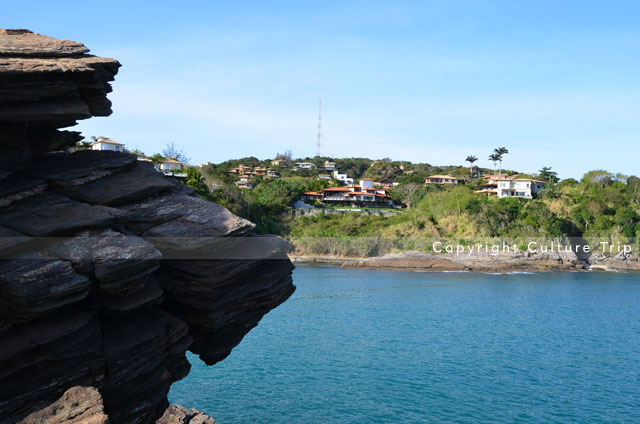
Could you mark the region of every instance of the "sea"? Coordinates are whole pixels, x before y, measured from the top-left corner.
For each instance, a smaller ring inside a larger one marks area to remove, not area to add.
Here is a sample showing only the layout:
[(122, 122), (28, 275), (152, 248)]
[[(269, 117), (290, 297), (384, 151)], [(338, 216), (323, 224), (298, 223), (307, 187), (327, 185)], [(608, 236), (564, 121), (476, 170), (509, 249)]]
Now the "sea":
[(640, 423), (640, 274), (576, 272), (485, 274), (463, 272), (431, 273), (343, 269), (338, 267), (301, 265), (293, 273), (297, 290), (289, 300), (265, 316), (224, 361), (209, 367), (189, 353), (192, 370), (186, 378), (171, 387), (169, 401), (206, 412), (220, 424), (247, 423)]

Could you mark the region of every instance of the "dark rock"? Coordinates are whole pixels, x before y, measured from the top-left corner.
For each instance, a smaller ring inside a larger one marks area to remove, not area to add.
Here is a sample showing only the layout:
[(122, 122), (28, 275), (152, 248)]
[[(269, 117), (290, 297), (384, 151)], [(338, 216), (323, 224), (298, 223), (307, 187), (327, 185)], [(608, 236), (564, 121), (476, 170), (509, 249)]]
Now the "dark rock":
[(94, 204), (109, 205), (116, 205), (136, 201), (176, 187), (176, 185), (161, 173), (155, 170), (151, 163), (137, 161), (132, 167), (96, 181), (85, 184), (73, 186), (60, 190), (71, 198)]
[(15, 257), (20, 256), (20, 252), (30, 243), (31, 239), (22, 234), (2, 226), (0, 226), (0, 260), (5, 259), (11, 259)]
[(63, 314), (48, 315), (40, 319), (12, 329), (0, 336), (0, 420), (0, 424), (14, 424), (30, 412), (54, 401), (62, 395), (64, 391), (74, 386), (83, 385), (98, 386), (104, 384), (104, 357), (102, 353), (102, 340), (99, 322), (95, 314), (78, 311), (70, 311)]
[(165, 291), (165, 308), (188, 323), (194, 343), (190, 350), (198, 354), (205, 363), (211, 365), (224, 359), (251, 329), (255, 327), (265, 314), (288, 298), (295, 289), (292, 283), (291, 272), (293, 267), (289, 259), (275, 259), (253, 260), (177, 260), (165, 261), (159, 276), (162, 287)]
[(44, 193), (24, 200), (4, 209), (0, 215), (0, 225), (25, 234), (37, 237), (68, 235), (81, 230), (91, 228), (106, 228), (114, 222), (114, 216), (90, 205), (73, 200), (59, 194), (51, 193)]
[(113, 80), (120, 65), (117, 61), (88, 55), (88, 49), (80, 43), (53, 39), (23, 30), (0, 30), (0, 147), (4, 151), (0, 159), (0, 168), (15, 169), (20, 167), (27, 159), (46, 152), (71, 146), (81, 138), (74, 132), (59, 132), (59, 128), (73, 126), (76, 120), (97, 116), (108, 116), (111, 112), (111, 103), (105, 96), (111, 89), (109, 82)]
[(45, 408), (31, 414), (17, 424), (109, 424), (109, 420), (104, 411), (102, 398), (98, 390), (92, 387), (87, 387), (75, 386), (65, 392), (62, 397)]
[(104, 343), (107, 367), (105, 384), (101, 391), (103, 395), (107, 412), (114, 423), (139, 423), (148, 422), (149, 416), (160, 416), (166, 407), (166, 398), (170, 385), (188, 374), (190, 366), (186, 359), (185, 352), (191, 344), (191, 339), (188, 334), (188, 329), (184, 322), (164, 312), (152, 308), (121, 318), (104, 320)]
[(69, 306), (86, 298), (89, 292), (90, 283), (87, 278), (76, 273), (68, 262), (52, 259), (39, 254), (33, 253), (18, 259), (8, 260), (0, 260), (0, 319), (11, 325), (27, 322), (44, 315)]
[[(0, 31), (0, 189), (0, 424), (14, 424), (34, 412), (26, 422), (105, 422), (94, 388), (101, 392), (105, 411), (112, 423), (152, 423), (168, 409), (167, 394), (172, 383), (186, 376), (190, 366), (184, 353), (190, 348), (211, 363), (223, 359), (264, 314), (287, 299), (293, 291), (291, 268), (281, 239), (249, 237), (254, 225), (219, 206), (192, 196), (193, 191), (168, 178), (130, 154), (98, 151), (60, 152), (82, 139), (77, 132), (58, 130), (75, 125), (77, 119), (111, 114), (110, 103), (106, 97), (120, 63), (89, 55), (80, 43), (56, 40), (21, 30)], [(174, 406), (164, 415), (165, 422), (211, 423), (210, 417)], [(73, 386), (85, 386), (66, 393)], [(191, 258), (179, 262), (176, 257)]]
[(36, 158), (29, 162), (27, 166), (17, 174), (22, 178), (27, 177), (45, 179), (57, 187), (61, 187), (88, 183), (111, 174), (136, 162), (136, 157), (130, 154), (110, 151), (102, 151), (82, 150), (72, 154), (64, 153), (54, 153)]
[(32, 196), (41, 193), (46, 189), (47, 185), (45, 181), (41, 179), (30, 178), (17, 175), (12, 175), (7, 178), (0, 180), (0, 207), (8, 206), (13, 203)]
[(156, 197), (120, 208), (126, 213), (126, 228), (135, 233), (143, 235), (147, 239), (156, 241), (166, 249), (189, 251), (205, 247), (216, 242), (215, 238), (245, 235), (254, 227), (252, 223), (234, 215), (220, 205), (181, 193), (176, 193), (166, 196)]

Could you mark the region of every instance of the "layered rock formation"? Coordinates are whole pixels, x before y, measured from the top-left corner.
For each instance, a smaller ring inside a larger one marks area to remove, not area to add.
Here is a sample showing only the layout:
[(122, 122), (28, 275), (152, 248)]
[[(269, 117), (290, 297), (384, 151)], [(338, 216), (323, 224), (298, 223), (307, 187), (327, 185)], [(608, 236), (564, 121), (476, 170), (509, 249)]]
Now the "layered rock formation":
[[(185, 353), (189, 348), (210, 365), (226, 357), (263, 315), (292, 295), (291, 265), (278, 238), (252, 236), (253, 224), (235, 216), (220, 206), (195, 197), (187, 188), (157, 172), (149, 163), (137, 161), (135, 156), (118, 152), (80, 151), (71, 154), (60, 150), (77, 143), (78, 133), (58, 130), (87, 117), (110, 115), (109, 84), (120, 66), (117, 61), (87, 55), (88, 49), (79, 43), (52, 39), (24, 30), (0, 30), (0, 193), (0, 393), (0, 424), (14, 423), (53, 402), (68, 403), (70, 396), (89, 396), (86, 391), (65, 392), (75, 386), (94, 387), (100, 392), (110, 423), (148, 423), (160, 418), (168, 408), (167, 395), (171, 384), (190, 372)], [(207, 422), (175, 406), (168, 415), (182, 417), (180, 422)]]

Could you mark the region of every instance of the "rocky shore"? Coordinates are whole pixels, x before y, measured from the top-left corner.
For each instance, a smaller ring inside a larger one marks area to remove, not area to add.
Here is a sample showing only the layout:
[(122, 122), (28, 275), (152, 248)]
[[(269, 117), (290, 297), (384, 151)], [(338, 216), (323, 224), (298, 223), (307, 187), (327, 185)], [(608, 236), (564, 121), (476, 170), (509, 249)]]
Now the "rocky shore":
[(489, 254), (449, 254), (437, 255), (415, 251), (408, 251), (376, 257), (366, 258), (352, 258), (332, 256), (306, 256), (291, 254), (290, 258), (294, 263), (303, 264), (325, 264), (338, 265), (344, 268), (389, 270), (406, 271), (460, 271), (494, 273), (561, 271), (619, 271), (636, 272), (640, 271), (640, 261), (635, 255), (625, 255), (621, 253), (613, 256), (593, 255), (587, 258), (579, 258), (573, 253), (503, 253), (493, 256)]
[[(85, 118), (110, 115), (112, 106), (106, 96), (120, 64), (116, 61), (90, 55), (82, 43), (52, 39), (26, 30), (0, 30), (0, 205), (0, 424), (29, 423), (210, 423), (214, 420), (199, 412), (167, 404), (170, 385), (188, 374), (190, 366), (184, 353), (190, 349), (209, 365), (224, 359), (265, 314), (283, 302), (294, 292), (291, 274), (293, 268), (278, 239), (253, 236), (253, 223), (235, 216), (221, 206), (195, 197), (190, 190), (156, 171), (150, 163), (137, 161), (134, 155), (116, 152), (90, 151), (65, 152), (81, 138), (77, 132), (59, 131)], [(241, 242), (252, 247), (252, 257), (218, 257), (214, 253)]]

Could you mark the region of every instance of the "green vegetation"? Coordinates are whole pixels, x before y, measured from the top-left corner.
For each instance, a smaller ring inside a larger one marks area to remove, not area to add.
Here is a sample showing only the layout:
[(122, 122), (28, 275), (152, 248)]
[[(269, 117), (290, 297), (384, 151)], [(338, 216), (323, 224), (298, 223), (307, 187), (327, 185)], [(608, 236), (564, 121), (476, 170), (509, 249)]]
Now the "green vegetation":
[[(336, 168), (356, 178), (361, 177), (399, 182), (389, 192), (395, 203), (404, 206), (403, 212), (390, 216), (362, 215), (358, 213), (324, 214), (295, 217), (291, 212), (294, 202), (306, 191), (321, 191), (324, 187), (339, 185), (337, 181), (327, 181), (317, 178), (317, 174), (328, 173), (322, 169), (300, 170), (273, 166), (271, 162), (249, 157), (209, 166), (201, 174), (195, 167), (189, 170), (186, 184), (194, 188), (203, 198), (217, 202), (239, 215), (255, 222), (259, 233), (272, 233), (294, 239), (298, 251), (310, 254), (335, 254), (363, 256), (410, 248), (427, 249), (419, 240), (438, 238), (464, 240), (471, 243), (490, 238), (500, 238), (523, 242), (531, 238), (560, 239), (567, 237), (634, 238), (640, 235), (640, 177), (613, 174), (602, 170), (588, 172), (580, 181), (569, 179), (560, 181), (550, 167), (543, 167), (533, 178), (546, 180), (548, 184), (536, 199), (498, 198), (475, 193), (473, 189), (485, 180), (469, 180), (470, 169), (463, 167), (434, 167), (430, 165), (386, 160), (374, 161), (363, 159), (335, 159)], [(234, 184), (237, 178), (227, 172), (239, 165), (276, 169), (281, 177), (273, 179), (260, 176), (253, 177), (254, 190), (238, 189)], [(466, 184), (445, 187), (424, 185), (424, 177), (436, 173), (447, 173), (466, 179)], [(308, 161), (322, 167), (328, 158), (307, 158), (292, 162)], [(506, 149), (500, 148), (491, 156), (499, 163)], [(475, 156), (469, 156), (467, 162), (473, 164)], [(404, 240), (401, 247), (396, 243), (399, 239)]]

